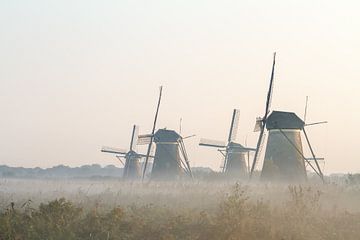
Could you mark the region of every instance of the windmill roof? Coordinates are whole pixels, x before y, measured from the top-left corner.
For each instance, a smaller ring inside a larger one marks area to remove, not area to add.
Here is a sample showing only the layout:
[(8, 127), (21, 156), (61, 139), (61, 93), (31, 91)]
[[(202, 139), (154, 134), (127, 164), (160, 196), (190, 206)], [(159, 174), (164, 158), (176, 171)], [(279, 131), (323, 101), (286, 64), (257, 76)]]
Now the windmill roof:
[(230, 142), (228, 145), (229, 147), (240, 148), (244, 148), (244, 146), (238, 143), (234, 142)]
[(266, 123), (266, 127), (268, 130), (275, 129), (301, 129), (303, 128), (305, 124), (303, 120), (298, 117), (295, 113), (291, 112), (273, 111), (269, 116), (267, 119)]
[(155, 134), (154, 137), (154, 141), (157, 142), (177, 142), (181, 137), (176, 131), (172, 130), (163, 129), (159, 129)]

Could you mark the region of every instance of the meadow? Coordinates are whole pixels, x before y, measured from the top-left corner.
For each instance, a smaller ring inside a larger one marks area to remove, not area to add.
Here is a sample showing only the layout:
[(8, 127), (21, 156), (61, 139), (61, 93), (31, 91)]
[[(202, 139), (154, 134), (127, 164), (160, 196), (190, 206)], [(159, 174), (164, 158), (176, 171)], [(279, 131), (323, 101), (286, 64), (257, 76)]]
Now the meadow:
[(131, 183), (113, 179), (99, 179), (95, 180), (81, 179), (38, 180), (30, 179), (0, 179), (0, 239), (70, 239), (211, 239), (276, 239), (280, 240), (323, 239), (360, 239), (360, 183), (349, 176), (346, 182), (330, 181), (326, 184), (316, 183), (309, 183), (302, 185), (270, 184), (259, 183), (214, 181), (208, 182), (201, 181), (170, 183), (153, 182), (145, 183), (135, 182)]

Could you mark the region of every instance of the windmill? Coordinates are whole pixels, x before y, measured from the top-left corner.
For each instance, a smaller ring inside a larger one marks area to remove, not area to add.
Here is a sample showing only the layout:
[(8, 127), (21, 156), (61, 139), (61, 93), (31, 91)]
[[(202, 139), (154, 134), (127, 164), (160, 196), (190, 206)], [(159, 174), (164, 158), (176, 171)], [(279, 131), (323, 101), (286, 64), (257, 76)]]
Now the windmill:
[[(136, 147), (138, 138), (138, 134), (139, 130), (138, 126), (134, 125), (133, 128), (130, 144), (130, 150), (116, 148), (108, 147), (102, 147), (101, 152), (116, 154), (116, 156), (124, 166), (123, 178), (129, 180), (133, 180), (140, 179), (141, 175), (140, 159), (147, 156), (147, 155), (137, 153), (136, 151)], [(121, 158), (125, 158), (125, 164), (121, 159)]]
[[(268, 181), (292, 181), (297, 182), (305, 181), (307, 177), (306, 173), (305, 162), (310, 166), (319, 177), (323, 180), (323, 175), (312, 147), (305, 129), (305, 122), (292, 112), (273, 111), (269, 116), (273, 89), (274, 76), (276, 53), (274, 53), (270, 83), (265, 108), (265, 112), (263, 118), (257, 118), (255, 129), (255, 131), (260, 131), (256, 149), (250, 173), (251, 178), (253, 174), (258, 161), (265, 137), (265, 127), (268, 131), (268, 136), (265, 154), (264, 161), (261, 173), (261, 179)], [(304, 156), (301, 136), (301, 132), (304, 134), (307, 144), (312, 155), (312, 158), (307, 158)], [(315, 162), (315, 166), (311, 163), (310, 159)]]
[(234, 109), (233, 112), (230, 128), (228, 137), (227, 142), (223, 141), (212, 140), (206, 139), (201, 139), (199, 145), (204, 146), (217, 148), (219, 152), (223, 155), (224, 159), (224, 164), (221, 166), (222, 170), (226, 175), (236, 177), (243, 176), (247, 175), (248, 171), (246, 161), (247, 154), (251, 151), (255, 151), (257, 149), (249, 148), (245, 147), (240, 144), (235, 142), (237, 134), (238, 128), (240, 111), (238, 109)]
[(160, 87), (160, 92), (157, 107), (153, 124), (152, 132), (149, 134), (139, 135), (139, 139), (138, 144), (140, 145), (144, 144), (148, 144), (148, 149), (144, 165), (142, 179), (144, 179), (147, 168), (149, 161), (150, 156), (150, 152), (153, 142), (156, 146), (152, 169), (150, 177), (153, 180), (175, 180), (180, 178), (186, 173), (192, 177), (192, 174), (189, 162), (188, 157), (183, 140), (189, 137), (184, 138), (174, 130), (160, 129), (155, 132), (156, 126), (162, 94), (162, 87)]

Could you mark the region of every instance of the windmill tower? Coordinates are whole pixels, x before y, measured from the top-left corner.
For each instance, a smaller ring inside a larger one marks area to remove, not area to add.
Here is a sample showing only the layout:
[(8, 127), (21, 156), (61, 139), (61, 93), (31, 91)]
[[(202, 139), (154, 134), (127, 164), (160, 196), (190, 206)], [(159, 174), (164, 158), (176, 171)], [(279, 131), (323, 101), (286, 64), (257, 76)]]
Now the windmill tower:
[(222, 170), (227, 176), (236, 177), (246, 176), (248, 174), (246, 162), (246, 158), (249, 151), (255, 151), (255, 149), (247, 148), (238, 143), (235, 142), (237, 134), (238, 128), (240, 111), (238, 109), (234, 109), (233, 113), (227, 142), (205, 139), (201, 139), (199, 145), (204, 146), (217, 148), (219, 152), (223, 155), (224, 159), (224, 164), (221, 165)]
[[(141, 175), (140, 159), (143, 157), (146, 157), (146, 155), (137, 153), (136, 151), (136, 147), (138, 138), (138, 134), (139, 130), (138, 126), (134, 125), (133, 128), (130, 144), (130, 150), (116, 148), (108, 147), (102, 147), (101, 152), (116, 154), (116, 156), (124, 166), (123, 179), (129, 180), (133, 180), (140, 179)], [(125, 158), (125, 164), (122, 160), (122, 158)]]
[(160, 87), (160, 93), (159, 97), (152, 130), (152, 134), (140, 135), (139, 138), (138, 144), (148, 144), (148, 149), (144, 165), (143, 174), (142, 178), (144, 179), (148, 163), (150, 157), (150, 150), (154, 142), (156, 147), (150, 179), (155, 180), (176, 180), (181, 178), (185, 173), (192, 177), (191, 169), (183, 140), (187, 138), (184, 138), (174, 130), (160, 129), (155, 132), (156, 126), (162, 94), (162, 87)]
[[(174, 130), (163, 129), (159, 129), (153, 136), (153, 142), (155, 143), (156, 147), (152, 169), (150, 178), (153, 180), (176, 180), (182, 178), (186, 174), (192, 177), (191, 169), (183, 140), (184, 138)], [(140, 135), (138, 140), (145, 142), (149, 142), (151, 137), (150, 135)], [(146, 164), (144, 167), (146, 168)]]
[(303, 157), (303, 150), (301, 138), (301, 131), (304, 127), (305, 123), (294, 113), (286, 112), (273, 111), (269, 116), (267, 120), (266, 127), (268, 131), (268, 142), (266, 148), (263, 168), (261, 174), (261, 179), (266, 180), (271, 180), (275, 179), (280, 180), (290, 180), (298, 182), (306, 181), (306, 174), (305, 163)]
[[(319, 177), (323, 180), (323, 175), (314, 152), (305, 129), (305, 122), (298, 117), (295, 113), (289, 112), (273, 111), (269, 116), (273, 89), (275, 62), (276, 53), (274, 54), (272, 69), (269, 88), (266, 101), (264, 117), (257, 119), (255, 131), (260, 131), (255, 154), (251, 169), (250, 176), (252, 176), (259, 158), (265, 136), (265, 127), (268, 131), (268, 137), (263, 167), (261, 173), (261, 179), (267, 181), (303, 182), (307, 179), (305, 164), (305, 162), (312, 168)], [(305, 136), (306, 142), (312, 155), (312, 158), (307, 158), (304, 156), (302, 144), (301, 133)], [(315, 163), (315, 166), (311, 161), (312, 159)]]

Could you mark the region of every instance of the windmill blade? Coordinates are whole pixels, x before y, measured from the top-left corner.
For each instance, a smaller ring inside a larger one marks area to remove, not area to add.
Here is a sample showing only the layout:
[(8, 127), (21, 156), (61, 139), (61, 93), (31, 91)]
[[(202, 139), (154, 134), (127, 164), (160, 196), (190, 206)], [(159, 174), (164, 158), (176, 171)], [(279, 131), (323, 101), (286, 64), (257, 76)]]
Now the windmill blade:
[(321, 170), (318, 165), (317, 159), (314, 154), (312, 150), (311, 146), (307, 138), (306, 132), (305, 131), (303, 127), (303, 131), (307, 140), (310, 149), (316, 164), (318, 168), (318, 170), (317, 171), (313, 165), (312, 165), (310, 161), (308, 161), (306, 157), (304, 155), (301, 149), (298, 148), (294, 143), (284, 132), (281, 128), (277, 130), (281, 131), (280, 132), (288, 142), (298, 153), (303, 159), (314, 171), (324, 182), (323, 176)]
[(271, 75), (269, 89), (268, 91), (266, 104), (264, 117), (263, 119), (265, 122), (269, 113), (269, 110), (271, 106), (272, 96), (273, 91), (274, 75), (276, 59), (276, 51), (273, 55), (273, 62)]
[(148, 155), (150, 156), (143, 154), (136, 154), (136, 156), (143, 157), (147, 158), (146, 157), (148, 156), (150, 158), (154, 158), (154, 155), (152, 154)]
[(254, 128), (254, 132), (258, 132), (261, 131), (262, 127), (263, 129), (263, 121), (261, 117), (257, 117), (256, 120), (255, 126)]
[(261, 129), (257, 143), (257, 147), (255, 152), (254, 159), (252, 165), (250, 174), (250, 178), (252, 177), (259, 155), (261, 145), (263, 140), (266, 122), (267, 121), (267, 117), (269, 113), (269, 111), (271, 104), (273, 89), (274, 75), (276, 59), (276, 51), (273, 56), (273, 61), (271, 74), (269, 88), (267, 95), (267, 99), (266, 101), (264, 117), (262, 118)]
[(306, 122), (307, 118), (308, 105), (309, 97), (310, 96), (306, 96), (306, 100), (304, 112), (304, 120), (302, 121)]
[(251, 153), (247, 152), (247, 173), (250, 173), (250, 154)]
[(228, 159), (229, 153), (229, 151), (230, 150), (226, 149), (224, 159), (224, 164), (222, 169), (224, 173), (225, 172), (227, 168)]
[(310, 123), (306, 123), (307, 118), (308, 106), (309, 97), (307, 95), (306, 97), (306, 101), (304, 115), (304, 119), (305, 127), (310, 126), (318, 125), (322, 124), (326, 124), (328, 123), (327, 121), (323, 121)]
[(155, 155), (156, 147), (155, 143), (154, 145), (153, 143), (150, 150), (150, 155)]
[(116, 156), (116, 157), (123, 166), (125, 166), (125, 163), (122, 161), (121, 156), (117, 155)]
[(239, 146), (239, 147), (234, 146), (236, 147), (231, 147), (231, 151), (235, 150), (237, 152), (247, 152), (256, 151), (256, 148), (252, 148), (244, 147), (240, 146), (242, 147)]
[(143, 135), (138, 135), (137, 141), (137, 145), (148, 145), (153, 137), (153, 135), (151, 134), (147, 134)]
[(221, 163), (220, 164), (220, 168), (223, 173), (225, 166), (225, 157), (223, 157)]
[(224, 150), (218, 149), (218, 150), (222, 155), (222, 159), (220, 165), (220, 170), (221, 168), (223, 173), (225, 166), (225, 160), (227, 152), (228, 151)]
[(323, 124), (327, 124), (329, 122), (325, 121), (320, 121), (322, 122), (317, 122), (313, 123), (305, 124), (305, 126), (311, 126)]
[[(223, 157), (225, 157), (226, 151), (227, 150), (218, 149), (218, 153), (219, 151), (221, 153)], [(225, 153), (224, 154), (224, 152), (225, 152)]]
[(145, 161), (144, 166), (142, 180), (144, 180), (146, 172), (146, 170), (150, 153), (154, 136), (155, 131), (156, 127), (157, 120), (160, 106), (162, 94), (162, 86), (160, 86), (160, 91), (158, 100), (157, 107), (153, 124), (153, 126), (149, 144), (148, 147)]
[(246, 147), (241, 149), (245, 150), (247, 152), (254, 152), (258, 149), (254, 148), (250, 148)]
[(228, 141), (229, 142), (235, 141), (237, 136), (238, 126), (239, 124), (240, 110), (236, 109), (234, 109), (231, 123), (229, 132)]
[(130, 145), (130, 151), (136, 151), (136, 147), (138, 140), (139, 126), (135, 125), (134, 124), (133, 128), (131, 140)]
[(262, 128), (260, 133), (259, 136), (257, 143), (257, 145), (254, 157), (251, 168), (250, 174), (250, 178), (251, 178), (253, 173), (255, 169), (256, 164), (260, 154), (260, 149), (263, 141), (264, 135), (264, 130), (266, 129)]
[(181, 136), (182, 132), (182, 118), (180, 118), (179, 125), (179, 133)]
[(136, 156), (143, 158), (147, 158), (146, 157), (150, 158), (154, 158), (155, 156), (154, 152), (155, 154), (154, 148), (155, 150), (155, 144), (152, 144), (151, 149), (149, 155), (140, 153), (136, 153), (135, 152)]
[(265, 141), (267, 137), (267, 133), (265, 132), (264, 132), (260, 145), (259, 154), (258, 152), (257, 161), (254, 169), (256, 169), (261, 163), (260, 159), (263, 149)]
[(102, 146), (101, 152), (111, 153), (116, 154), (126, 155), (128, 151), (124, 149), (109, 147), (104, 146), (103, 148)]
[(192, 135), (190, 135), (182, 138), (183, 140), (197, 136), (194, 134)]
[(184, 166), (187, 171), (192, 179), (193, 177), (189, 161), (185, 146), (185, 145), (182, 139), (181, 140), (180, 138), (179, 143), (180, 150), (183, 156), (185, 162), (185, 166)]
[(226, 148), (227, 145), (226, 144), (224, 141), (219, 141), (215, 140), (205, 139), (201, 138), (203, 139), (200, 139), (200, 141), (199, 145), (202, 146), (212, 147), (221, 148)]
[(315, 158), (317, 159), (311, 158), (306, 158), (307, 161), (315, 160), (319, 161), (323, 161), (326, 159), (324, 158)]
[(307, 143), (309, 148), (312, 155), (312, 157), (315, 162), (317, 168), (318, 174), (323, 182), (325, 182), (324, 177), (324, 176), (320, 167), (317, 159), (314, 152), (311, 144), (307, 134), (305, 128), (303, 128), (303, 132)]
[[(248, 150), (247, 155), (247, 172), (249, 175), (250, 171), (250, 153)], [(247, 144), (248, 136), (246, 136), (245, 141), (245, 147), (249, 146)]]

